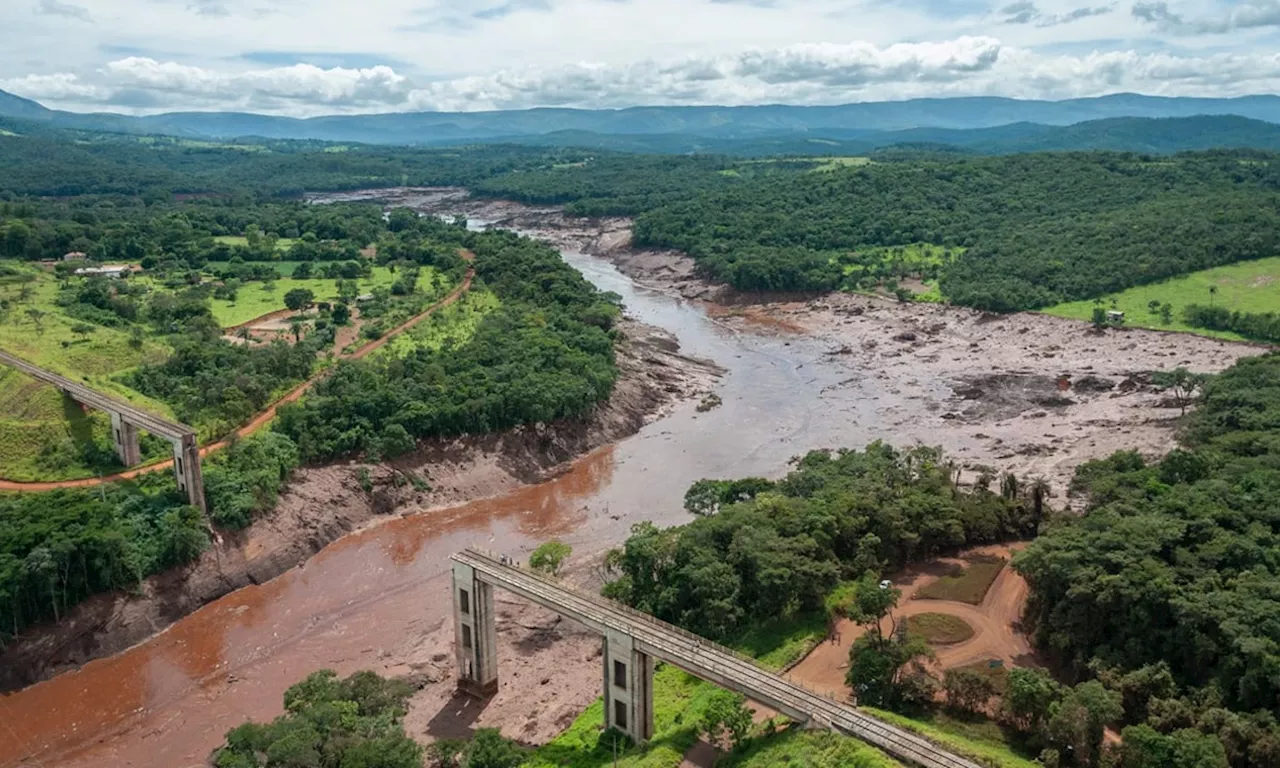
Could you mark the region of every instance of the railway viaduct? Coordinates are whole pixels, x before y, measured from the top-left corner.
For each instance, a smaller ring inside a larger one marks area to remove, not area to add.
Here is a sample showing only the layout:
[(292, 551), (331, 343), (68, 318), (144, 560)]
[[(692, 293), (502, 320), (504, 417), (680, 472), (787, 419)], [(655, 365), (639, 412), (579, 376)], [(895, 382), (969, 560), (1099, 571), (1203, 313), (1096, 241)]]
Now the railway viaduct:
[(166, 421), (134, 406), (4, 352), (0, 350), (0, 363), (20, 371), (28, 376), (57, 387), (64, 395), (84, 405), (107, 413), (110, 417), (116, 452), (125, 466), (134, 466), (141, 462), (138, 429), (143, 429), (152, 434), (168, 440), (173, 448), (173, 467), (179, 490), (186, 492), (192, 505), (207, 513), (201, 470), (201, 460), (195, 430), (186, 425)]
[(608, 599), (566, 587), (546, 577), (512, 565), (495, 556), (473, 548), (453, 555), (452, 578), (456, 655), (460, 689), (483, 698), (493, 694), (499, 688), (493, 589), (502, 588), (550, 609), (589, 628), (603, 637), (603, 678), (605, 727), (618, 729), (640, 743), (653, 736), (653, 664), (659, 660), (770, 707), (799, 722), (826, 728), (871, 743), (897, 758), (925, 768), (979, 768), (975, 763), (950, 753), (927, 740), (865, 714), (855, 708), (816, 693), (727, 648)]

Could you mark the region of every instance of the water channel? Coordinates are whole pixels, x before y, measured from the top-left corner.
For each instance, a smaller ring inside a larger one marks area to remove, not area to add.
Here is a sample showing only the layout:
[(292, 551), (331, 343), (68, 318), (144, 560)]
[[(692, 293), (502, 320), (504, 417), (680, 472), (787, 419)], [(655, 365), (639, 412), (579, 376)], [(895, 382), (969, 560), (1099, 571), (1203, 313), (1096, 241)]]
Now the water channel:
[(736, 331), (710, 317), (701, 306), (640, 287), (602, 258), (567, 252), (563, 257), (600, 288), (620, 294), (631, 316), (674, 333), (685, 354), (712, 359), (728, 371), (718, 390), (724, 405), (705, 414), (686, 403), (632, 437), (587, 455), (557, 479), (500, 497), (386, 521), (335, 541), (304, 565), (264, 584), (236, 591), (186, 617), (143, 644), (0, 699), (0, 766), (201, 766), (227, 730), (247, 719), (269, 719), (278, 714), (283, 690), (315, 669), (329, 667), (344, 675), (387, 656), (396, 639), (438, 628), (449, 612), (448, 554), (473, 543), (516, 555), (555, 535), (573, 545), (578, 553), (599, 551), (622, 542), (633, 523), (649, 519), (665, 526), (686, 520), (680, 500), (689, 484), (703, 477), (779, 476), (790, 458), (817, 447), (860, 446), (877, 437), (899, 441), (916, 437), (888, 433), (900, 401), (872, 376), (859, 376), (828, 358), (826, 348), (806, 337)]

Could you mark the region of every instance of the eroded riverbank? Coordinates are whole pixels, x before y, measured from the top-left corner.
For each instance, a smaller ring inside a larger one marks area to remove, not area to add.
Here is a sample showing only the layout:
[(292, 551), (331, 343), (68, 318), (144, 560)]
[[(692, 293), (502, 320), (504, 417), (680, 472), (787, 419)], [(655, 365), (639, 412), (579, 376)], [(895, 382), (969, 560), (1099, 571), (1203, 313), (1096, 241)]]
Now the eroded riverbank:
[[(546, 740), (598, 693), (597, 643), (563, 622), (514, 602), (502, 604), (502, 689), (482, 712), (450, 697), (448, 554), (472, 543), (521, 557), (539, 542), (556, 536), (573, 545), (580, 563), (623, 540), (632, 524), (649, 519), (666, 526), (687, 519), (680, 502), (689, 483), (704, 477), (779, 476), (790, 458), (815, 447), (862, 446), (872, 440), (940, 445), (966, 463), (1018, 470), (1050, 473), (1057, 487), (1079, 460), (1108, 453), (1129, 419), (1148, 431), (1152, 453), (1168, 449), (1177, 412), (1129, 372), (1187, 362), (1196, 370), (1217, 370), (1257, 348), (1140, 332), (1115, 333), (1093, 340), (1081, 323), (1042, 326), (1025, 315), (991, 319), (963, 310), (839, 296), (788, 304), (724, 307), (685, 297), (708, 295), (679, 254), (646, 254), (628, 249), (626, 221), (571, 221), (557, 211), (464, 200), (455, 192), (441, 192), (424, 210), (494, 221), (506, 210), (502, 223), (559, 243), (567, 260), (599, 286), (620, 293), (631, 316), (674, 334), (684, 355), (710, 359), (726, 369), (719, 408), (701, 414), (687, 401), (630, 438), (592, 453), (549, 482), (520, 488), (518, 466), (495, 458), (491, 471), (516, 488), (506, 495), (368, 526), (331, 544), (300, 568), (226, 595), (137, 647), (1, 699), (0, 708), (15, 737), (0, 740), (0, 765), (200, 766), (226, 730), (247, 718), (267, 719), (279, 713), (282, 690), (317, 668), (416, 675), (425, 684), (407, 721), (411, 735), (424, 741), (481, 723), (501, 726), (506, 734), (531, 742)], [(1064, 423), (1064, 442), (1023, 454), (1011, 437), (1045, 432), (1049, 423)], [(320, 485), (304, 505), (328, 505), (330, 492)], [(535, 441), (523, 449), (534, 456), (555, 448)], [(1079, 386), (1089, 365), (1101, 381)], [(1063, 372), (1070, 373), (1069, 391), (1057, 389)]]

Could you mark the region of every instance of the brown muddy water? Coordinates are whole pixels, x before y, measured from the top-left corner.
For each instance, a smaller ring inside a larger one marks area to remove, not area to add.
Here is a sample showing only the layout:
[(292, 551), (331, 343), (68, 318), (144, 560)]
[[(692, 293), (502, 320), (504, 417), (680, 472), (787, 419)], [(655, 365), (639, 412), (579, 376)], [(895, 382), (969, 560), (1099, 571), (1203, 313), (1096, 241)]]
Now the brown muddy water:
[[(724, 405), (702, 414), (689, 402), (630, 438), (585, 457), (557, 479), (496, 498), (386, 521), (333, 543), (302, 566), (264, 584), (240, 590), (204, 607), (137, 647), (0, 698), (0, 766), (152, 766), (167, 768), (202, 765), (228, 729), (248, 719), (268, 719), (280, 713), (282, 691), (317, 668), (332, 668), (343, 674), (359, 669), (393, 667), (405, 639), (439, 628), (449, 612), (448, 555), (472, 543), (520, 557), (547, 538), (558, 537), (575, 546), (575, 556), (598, 552), (622, 542), (633, 524), (648, 519), (665, 526), (687, 520), (681, 501), (689, 484), (703, 477), (779, 476), (791, 458), (816, 447), (861, 446), (874, 439), (934, 442), (923, 418), (918, 428), (886, 415), (906, 405), (886, 384), (871, 375), (850, 377), (849, 369), (832, 361), (820, 344), (806, 336), (735, 331), (692, 303), (639, 287), (603, 259), (567, 252), (565, 258), (600, 288), (620, 293), (631, 316), (673, 332), (686, 354), (711, 359), (728, 371), (718, 391)], [(944, 381), (929, 385), (937, 402), (951, 394)]]

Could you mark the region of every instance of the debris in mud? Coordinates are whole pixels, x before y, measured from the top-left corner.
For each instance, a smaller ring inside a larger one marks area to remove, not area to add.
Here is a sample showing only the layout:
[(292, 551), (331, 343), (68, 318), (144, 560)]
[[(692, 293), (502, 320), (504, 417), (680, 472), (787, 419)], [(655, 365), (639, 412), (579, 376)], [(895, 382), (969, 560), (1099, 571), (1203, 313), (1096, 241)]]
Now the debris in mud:
[(722, 399), (715, 393), (707, 393), (695, 408), (700, 413), (712, 410), (722, 405)]
[(893, 340), (903, 342), (913, 342), (917, 340), (917, 335), (911, 331), (904, 331), (894, 336), (893, 335)]

